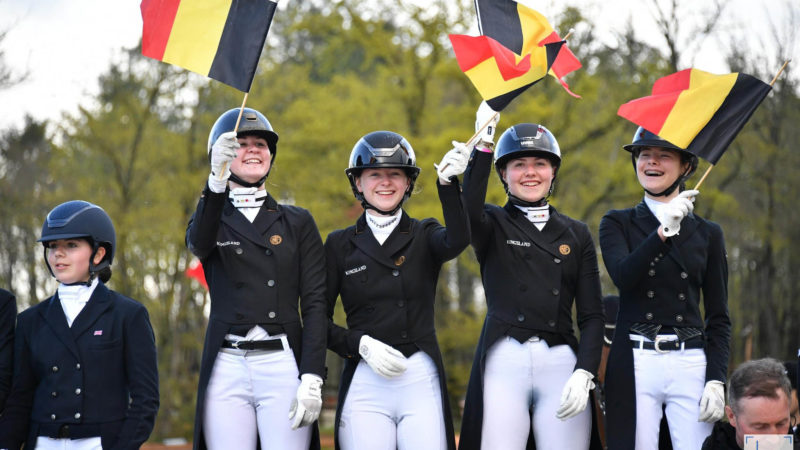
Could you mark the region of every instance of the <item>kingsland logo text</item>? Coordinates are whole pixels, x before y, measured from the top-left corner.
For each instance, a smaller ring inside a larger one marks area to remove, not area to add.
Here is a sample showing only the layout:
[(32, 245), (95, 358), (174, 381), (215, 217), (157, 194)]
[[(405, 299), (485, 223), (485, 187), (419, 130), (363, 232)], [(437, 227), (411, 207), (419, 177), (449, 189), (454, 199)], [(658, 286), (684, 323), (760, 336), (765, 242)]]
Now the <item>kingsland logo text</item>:
[(232, 245), (240, 246), (240, 242), (238, 241), (231, 241), (219, 242), (218, 240), (217, 245), (217, 246), (222, 247)]
[(357, 273), (361, 271), (366, 270), (366, 265), (362, 265), (362, 266), (345, 271), (345, 276), (348, 276)]
[(508, 240), (505, 242), (509, 245), (512, 245), (526, 247), (530, 247), (532, 243), (528, 242), (524, 242), (513, 240)]

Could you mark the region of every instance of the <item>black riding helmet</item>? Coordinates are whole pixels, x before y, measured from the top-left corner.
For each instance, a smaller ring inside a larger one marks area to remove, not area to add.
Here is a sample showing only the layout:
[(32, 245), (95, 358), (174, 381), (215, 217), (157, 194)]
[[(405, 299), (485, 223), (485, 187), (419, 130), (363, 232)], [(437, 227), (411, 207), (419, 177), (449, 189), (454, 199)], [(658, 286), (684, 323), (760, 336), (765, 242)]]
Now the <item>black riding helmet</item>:
[(236, 124), (241, 108), (234, 108), (220, 115), (213, 126), (209, 135), (207, 147), (209, 162), (211, 158), (212, 147), (221, 134), (232, 131), (237, 130), (237, 137), (252, 135), (258, 136), (266, 140), (271, 154), (271, 161), (270, 168), (267, 174), (256, 183), (250, 183), (243, 180), (239, 177), (235, 173), (231, 172), (230, 180), (242, 186), (249, 187), (260, 187), (264, 182), (272, 169), (277, 153), (277, 144), (279, 137), (274, 131), (268, 119), (260, 112), (251, 108), (244, 108), (238, 128), (236, 128)]
[[(410, 196), (420, 169), (416, 164), (416, 157), (413, 149), (407, 140), (399, 134), (389, 131), (376, 131), (368, 134), (359, 139), (351, 152), (349, 160), (349, 166), (345, 171), (356, 199), (360, 201), (364, 208), (372, 209), (384, 215), (393, 215)], [(391, 211), (383, 211), (368, 203), (362, 193), (358, 191), (355, 180), (360, 176), (363, 170), (368, 168), (398, 168), (403, 169), (410, 180), (409, 186), (399, 204)]]
[[(524, 206), (540, 206), (546, 204), (548, 198), (552, 193), (556, 175), (562, 160), (560, 148), (553, 134), (542, 125), (531, 123), (522, 123), (513, 126), (504, 131), (497, 144), (494, 156), (494, 162), (496, 170), (512, 203)], [(539, 201), (533, 203), (522, 200), (511, 194), (501, 172), (510, 160), (529, 156), (542, 157), (549, 159), (554, 169), (554, 176), (547, 196)]]
[(646, 189), (644, 191), (653, 196), (668, 196), (686, 181), (694, 172), (698, 165), (698, 160), (697, 156), (675, 145), (640, 126), (633, 137), (631, 144), (624, 145), (622, 148), (631, 153), (631, 161), (636, 171), (636, 161), (642, 148), (647, 147), (658, 147), (676, 151), (680, 155), (682, 164), (688, 162), (689, 166), (685, 173), (677, 178), (675, 182), (662, 192), (654, 193)]
[[(93, 248), (89, 263), (90, 281), (100, 271), (110, 266), (113, 261), (116, 242), (115, 229), (109, 216), (101, 207), (85, 201), (76, 200), (63, 203), (52, 209), (48, 214), (42, 226), (41, 237), (37, 242), (43, 242), (45, 261), (51, 275), (55, 276), (47, 260), (47, 251), (48, 243), (56, 240), (82, 238), (87, 240)], [(94, 256), (100, 246), (105, 247), (106, 253), (100, 264), (94, 264)]]

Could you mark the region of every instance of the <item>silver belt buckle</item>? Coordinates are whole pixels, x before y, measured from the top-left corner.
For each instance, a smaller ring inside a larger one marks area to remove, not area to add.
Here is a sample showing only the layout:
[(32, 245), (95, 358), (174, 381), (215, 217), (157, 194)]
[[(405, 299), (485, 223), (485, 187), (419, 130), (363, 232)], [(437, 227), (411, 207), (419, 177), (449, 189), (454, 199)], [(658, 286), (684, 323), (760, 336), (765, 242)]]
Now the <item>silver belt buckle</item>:
[(229, 341), (231, 345), (234, 349), (240, 350), (239, 347), (239, 343), (243, 341)]
[(660, 343), (663, 342), (671, 342), (671, 340), (659, 335), (660, 336), (656, 336), (656, 338), (654, 342), (654, 350), (658, 353), (667, 353), (671, 350), (662, 350), (660, 347)]

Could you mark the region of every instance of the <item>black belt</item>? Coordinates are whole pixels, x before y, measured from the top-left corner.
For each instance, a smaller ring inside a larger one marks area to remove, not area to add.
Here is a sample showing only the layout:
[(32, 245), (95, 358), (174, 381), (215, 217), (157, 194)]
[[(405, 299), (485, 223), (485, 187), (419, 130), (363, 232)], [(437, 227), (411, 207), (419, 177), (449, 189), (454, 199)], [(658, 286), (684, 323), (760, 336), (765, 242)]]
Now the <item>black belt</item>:
[(660, 339), (657, 337), (655, 341), (643, 341), (631, 339), (632, 348), (648, 350), (654, 350), (660, 353), (664, 353), (684, 349), (700, 349), (704, 348), (704, 341), (700, 339), (694, 339), (681, 343), (681, 340), (673, 339), (668, 340), (664, 339)]
[(281, 339), (274, 339), (272, 340), (257, 340), (259, 341), (246, 340), (235, 342), (229, 341), (227, 340), (223, 341), (222, 348), (226, 348), (244, 350), (283, 350), (284, 348), (283, 343)]
[(101, 437), (101, 427), (98, 425), (76, 424), (40, 424), (38, 431), (38, 435), (56, 439), (64, 439), (69, 438), (74, 439), (78, 439), (94, 437)]

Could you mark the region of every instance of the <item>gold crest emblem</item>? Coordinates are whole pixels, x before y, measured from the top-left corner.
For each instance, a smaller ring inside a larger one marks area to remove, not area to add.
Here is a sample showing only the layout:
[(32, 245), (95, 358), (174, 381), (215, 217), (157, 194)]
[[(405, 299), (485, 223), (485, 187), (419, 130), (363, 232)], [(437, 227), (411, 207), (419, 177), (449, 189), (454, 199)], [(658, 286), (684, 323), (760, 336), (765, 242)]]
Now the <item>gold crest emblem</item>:
[(559, 251), (562, 255), (566, 255), (570, 254), (571, 250), (570, 246), (566, 244), (563, 244), (559, 246)]
[(282, 237), (279, 235), (273, 235), (269, 238), (269, 242), (273, 245), (277, 245), (281, 244), (282, 240)]
[(400, 266), (404, 263), (406, 259), (404, 255), (402, 255), (395, 259), (394, 263), (396, 266)]

